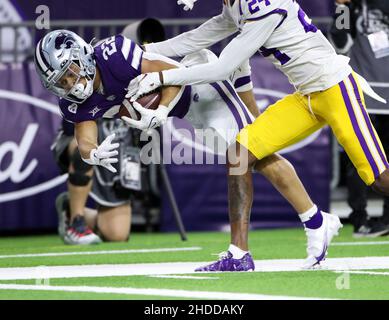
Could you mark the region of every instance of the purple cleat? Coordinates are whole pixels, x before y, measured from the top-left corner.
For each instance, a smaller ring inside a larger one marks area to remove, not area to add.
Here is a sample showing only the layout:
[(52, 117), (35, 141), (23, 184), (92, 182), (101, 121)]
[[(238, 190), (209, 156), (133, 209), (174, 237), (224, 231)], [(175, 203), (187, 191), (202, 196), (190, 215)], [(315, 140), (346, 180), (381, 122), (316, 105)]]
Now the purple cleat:
[(241, 259), (234, 259), (230, 251), (224, 252), (219, 255), (219, 260), (211, 264), (195, 269), (195, 272), (223, 272), (244, 271), (254, 271), (255, 267), (254, 262), (250, 253), (245, 254)]

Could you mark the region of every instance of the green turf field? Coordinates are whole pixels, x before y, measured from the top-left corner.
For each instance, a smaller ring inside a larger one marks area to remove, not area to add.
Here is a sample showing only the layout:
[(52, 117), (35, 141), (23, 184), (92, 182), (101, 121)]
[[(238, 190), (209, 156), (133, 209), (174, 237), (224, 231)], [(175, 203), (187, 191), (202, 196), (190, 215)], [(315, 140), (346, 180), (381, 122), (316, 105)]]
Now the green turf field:
[[(251, 251), (256, 261), (257, 271), (245, 273), (193, 273), (194, 268), (217, 258), (214, 254), (226, 249), (229, 242), (229, 234), (220, 232), (206, 233), (188, 233), (189, 240), (185, 242), (180, 241), (178, 234), (132, 234), (129, 243), (112, 244), (106, 243), (94, 246), (64, 246), (57, 236), (43, 236), (0, 238), (0, 299), (271, 299), (304, 298), (339, 299), (389, 299), (389, 244), (389, 237), (358, 240), (351, 238), (351, 227), (345, 227), (339, 237), (335, 238), (335, 245), (330, 247), (329, 256), (324, 267), (332, 270), (303, 271), (295, 269), (299, 262), (294, 259), (305, 259), (305, 235), (302, 229), (252, 231), (250, 235)], [(163, 253), (155, 249), (167, 249)], [(363, 244), (370, 241), (370, 245)]]

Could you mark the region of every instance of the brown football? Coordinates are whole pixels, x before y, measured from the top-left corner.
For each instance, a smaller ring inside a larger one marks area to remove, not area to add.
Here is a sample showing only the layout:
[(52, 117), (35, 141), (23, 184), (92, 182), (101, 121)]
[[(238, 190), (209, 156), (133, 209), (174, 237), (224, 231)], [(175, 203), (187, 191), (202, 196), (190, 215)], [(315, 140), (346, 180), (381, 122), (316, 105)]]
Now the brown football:
[[(161, 94), (160, 89), (159, 91), (153, 92), (139, 98), (136, 101), (140, 104), (145, 108), (154, 110), (158, 108), (161, 98)], [(135, 120), (139, 120), (140, 118), (140, 113), (135, 109), (130, 101), (130, 99), (125, 98), (122, 103), (119, 110), (119, 115), (120, 117), (125, 116)]]

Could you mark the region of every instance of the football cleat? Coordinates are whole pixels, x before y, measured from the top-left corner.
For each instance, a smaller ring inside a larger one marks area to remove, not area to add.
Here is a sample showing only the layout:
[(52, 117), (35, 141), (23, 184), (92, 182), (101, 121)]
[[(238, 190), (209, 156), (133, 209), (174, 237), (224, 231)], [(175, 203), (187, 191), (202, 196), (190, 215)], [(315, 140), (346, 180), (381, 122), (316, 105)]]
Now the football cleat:
[(305, 227), (307, 238), (307, 252), (308, 256), (305, 261), (303, 265), (303, 269), (315, 269), (320, 267), (320, 262), (325, 260), (328, 253), (328, 248), (334, 236), (339, 235), (339, 230), (343, 227), (338, 216), (326, 213), (321, 211), (323, 218), (322, 226), (317, 229), (310, 229)]
[(219, 256), (219, 260), (215, 262), (205, 266), (195, 269), (195, 272), (223, 272), (244, 271), (254, 271), (255, 267), (254, 262), (250, 253), (245, 254), (241, 259), (234, 259), (231, 252), (227, 251), (228, 252), (222, 252)]
[(367, 221), (367, 222), (357, 227), (354, 226), (353, 238), (360, 238), (364, 237), (373, 238), (388, 235), (389, 233), (389, 226), (379, 221), (375, 222), (371, 221)]
[(83, 216), (77, 215), (67, 229), (64, 238), (64, 243), (72, 245), (84, 245), (97, 244), (102, 242), (99, 236), (94, 233), (87, 225)]

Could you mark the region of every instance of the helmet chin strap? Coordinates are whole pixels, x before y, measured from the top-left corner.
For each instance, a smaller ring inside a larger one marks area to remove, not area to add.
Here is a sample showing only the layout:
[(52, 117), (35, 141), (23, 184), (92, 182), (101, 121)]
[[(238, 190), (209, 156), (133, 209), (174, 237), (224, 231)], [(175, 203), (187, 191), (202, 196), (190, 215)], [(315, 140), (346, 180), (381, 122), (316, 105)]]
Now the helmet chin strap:
[(72, 88), (71, 93), (73, 95), (77, 97), (78, 99), (83, 100), (87, 99), (88, 97), (92, 95), (93, 91), (93, 81), (91, 80), (87, 80), (86, 85), (85, 87), (82, 83), (78, 83)]

